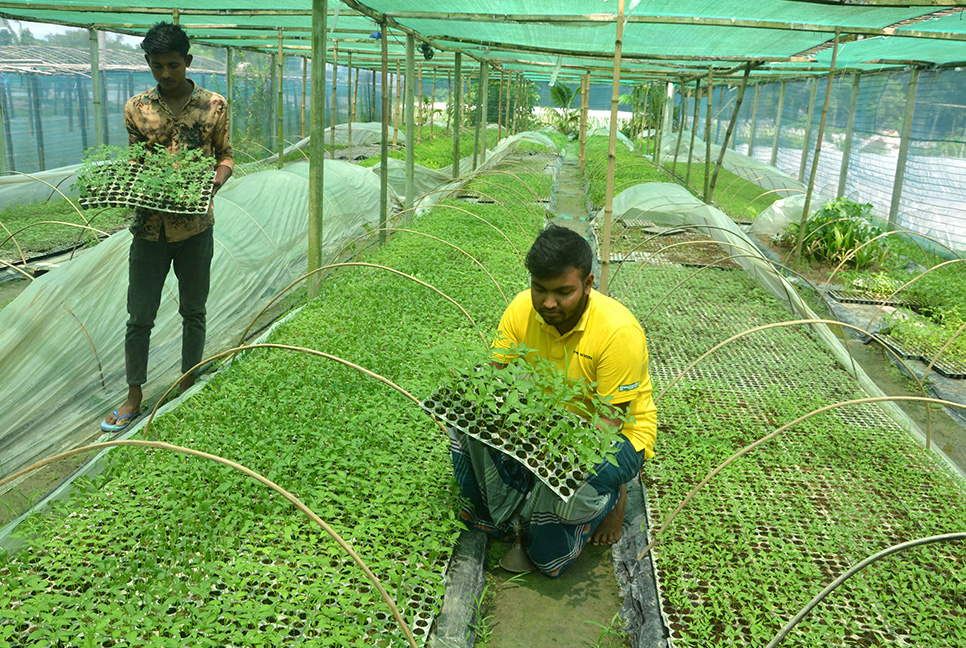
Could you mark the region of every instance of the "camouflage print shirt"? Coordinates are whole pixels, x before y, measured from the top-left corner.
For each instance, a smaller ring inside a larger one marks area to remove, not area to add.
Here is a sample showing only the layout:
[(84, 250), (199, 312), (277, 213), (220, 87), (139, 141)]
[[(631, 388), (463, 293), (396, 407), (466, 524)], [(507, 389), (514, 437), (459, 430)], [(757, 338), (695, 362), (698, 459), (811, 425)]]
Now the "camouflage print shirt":
[[(178, 115), (174, 115), (162, 98), (157, 87), (131, 97), (125, 105), (124, 120), (131, 144), (142, 142), (151, 145), (160, 145), (170, 152), (189, 149), (199, 149), (214, 160), (213, 167), (224, 165), (234, 168), (233, 155), (228, 125), (229, 105), (222, 95), (204, 89), (191, 82), (194, 88), (189, 99)], [(174, 214), (137, 208), (130, 230), (135, 237), (157, 241), (163, 224), (166, 240), (173, 242), (184, 240), (213, 226), (214, 222), (213, 207), (209, 204), (208, 212), (202, 215)]]

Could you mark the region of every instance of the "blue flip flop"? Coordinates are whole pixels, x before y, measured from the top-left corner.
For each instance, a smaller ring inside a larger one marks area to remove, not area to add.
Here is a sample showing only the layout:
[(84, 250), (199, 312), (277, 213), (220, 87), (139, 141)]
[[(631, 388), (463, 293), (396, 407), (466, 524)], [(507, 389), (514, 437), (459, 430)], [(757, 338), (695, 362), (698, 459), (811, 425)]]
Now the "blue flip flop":
[(102, 421), (100, 426), (102, 431), (110, 433), (115, 433), (127, 428), (140, 414), (140, 412), (120, 416), (117, 411), (117, 410), (113, 411), (116, 421), (114, 424), (107, 424), (106, 419)]

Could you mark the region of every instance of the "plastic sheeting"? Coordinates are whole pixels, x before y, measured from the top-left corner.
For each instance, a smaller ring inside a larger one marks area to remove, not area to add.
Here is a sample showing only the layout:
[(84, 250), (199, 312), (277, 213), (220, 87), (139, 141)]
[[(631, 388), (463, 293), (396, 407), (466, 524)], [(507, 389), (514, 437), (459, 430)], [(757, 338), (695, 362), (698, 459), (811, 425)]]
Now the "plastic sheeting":
[[(126, 398), (123, 343), (126, 319), (127, 257), (131, 234), (126, 230), (113, 235), (86, 254), (33, 281), (27, 289), (0, 312), (0, 403), (0, 474), (8, 474), (40, 458), (73, 447), (100, 434), (98, 423)], [(230, 180), (215, 198), (215, 246), (208, 311), (207, 355), (234, 345), (244, 328), (273, 296), (307, 270), (308, 164), (291, 164), (283, 170), (265, 171)], [(378, 176), (346, 162), (325, 160), (323, 259), (337, 252), (342, 242), (378, 222), (380, 199)], [(176, 305), (177, 283), (172, 271), (167, 280), (153, 335), (149, 367), (149, 384), (170, 385), (180, 374), (181, 321)]]
[[(790, 175), (752, 157), (727, 149), (722, 163), (722, 167), (749, 182), (783, 197), (806, 193), (806, 186)], [(672, 159), (678, 148), (678, 164), (686, 164), (691, 144), (691, 133), (685, 130), (681, 135), (681, 146), (677, 147), (678, 133), (666, 134), (661, 146), (665, 162)], [(699, 137), (695, 137), (693, 153), (691, 153), (692, 163), (699, 162), (704, 163), (706, 154), (706, 142)], [(722, 147), (711, 143), (711, 155), (712, 163), (716, 163)]]
[[(370, 122), (360, 123), (352, 122), (351, 127), (351, 142), (349, 135), (349, 125), (345, 123), (335, 125), (335, 144), (345, 146), (351, 145), (356, 146), (378, 144), (382, 142), (382, 122)], [(399, 141), (404, 141), (406, 134), (402, 131), (398, 131), (392, 126), (388, 126), (388, 135), (391, 141), (395, 134)], [(324, 142), (327, 146), (332, 140), (332, 126), (324, 130)]]

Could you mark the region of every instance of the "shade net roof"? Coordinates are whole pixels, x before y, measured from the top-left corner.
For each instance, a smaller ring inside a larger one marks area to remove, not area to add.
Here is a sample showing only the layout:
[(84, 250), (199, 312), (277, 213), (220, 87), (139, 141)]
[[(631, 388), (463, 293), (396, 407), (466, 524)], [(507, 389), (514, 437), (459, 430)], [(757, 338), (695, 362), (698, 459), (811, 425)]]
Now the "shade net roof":
[[(909, 65), (952, 65), (966, 61), (966, 27), (959, 10), (943, 0), (841, 0), (837, 2), (808, 0), (628, 0), (625, 4), (621, 70), (623, 78), (679, 78), (717, 68), (717, 74), (734, 73), (737, 66), (751, 62), (757, 73), (819, 73), (828, 68), (836, 29), (842, 40), (837, 68), (876, 69)], [(405, 32), (413, 32), (437, 50), (430, 65), (451, 66), (455, 50), (524, 73), (533, 80), (591, 72), (599, 81), (611, 75), (615, 49), (617, 0), (462, 0), (441, 5), (429, 0), (350, 0), (328, 3), (327, 31), (331, 41), (339, 43), (340, 52), (354, 52), (356, 66), (378, 68), (382, 41), (371, 36), (386, 19), (387, 43), (393, 62), (404, 56)], [(312, 0), (277, 0), (269, 5), (258, 0), (184, 0), (178, 3), (178, 18), (193, 39), (207, 44), (277, 51), (280, 43), (285, 54), (309, 56), (312, 38)], [(11, 18), (97, 28), (140, 35), (158, 21), (173, 18), (171, 5), (143, 0), (104, 0), (96, 5), (78, 1), (39, 3), (28, 0), (2, 0), (0, 12)]]

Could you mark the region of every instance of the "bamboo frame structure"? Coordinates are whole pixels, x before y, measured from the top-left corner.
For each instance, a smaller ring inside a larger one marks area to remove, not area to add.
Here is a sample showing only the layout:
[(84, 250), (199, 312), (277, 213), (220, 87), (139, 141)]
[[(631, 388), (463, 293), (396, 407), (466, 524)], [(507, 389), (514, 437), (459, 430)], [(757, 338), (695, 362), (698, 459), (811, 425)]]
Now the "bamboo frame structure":
[(335, 157), (335, 138), (336, 126), (338, 71), (338, 41), (333, 41), (333, 48), (332, 76), (331, 89), (332, 98), (331, 102), (330, 129), (330, 146), (331, 150), (330, 155), (333, 160)]
[(415, 39), (412, 34), (407, 34), (406, 43), (405, 101), (404, 99), (405, 124), (405, 208), (411, 207), (415, 198), (415, 186), (413, 170), (415, 159), (415, 142), (416, 136), (414, 124), (414, 86), (415, 80), (414, 59)]
[(780, 84), (779, 99), (776, 113), (775, 126), (775, 130), (772, 150), (770, 158), (770, 166), (776, 166), (779, 143), (780, 129), (786, 91), (787, 81), (783, 79)]
[(461, 67), (462, 59), (461, 52), (457, 52), (455, 56), (454, 68), (455, 98), (451, 92), (450, 104), (453, 115), (453, 155), (452, 176), (454, 180), (459, 178), (460, 168), (460, 141), (462, 117), (461, 111), (463, 98), (462, 89), (463, 88)]
[(283, 29), (278, 29), (278, 50), (276, 62), (277, 66), (277, 102), (276, 106), (277, 128), (277, 164), (278, 168), (284, 167), (284, 149), (285, 145), (284, 132), (284, 70)]
[(725, 133), (724, 140), (721, 144), (719, 149), (719, 153), (709, 185), (709, 189), (706, 198), (705, 202), (710, 203), (713, 198), (713, 194), (719, 173), (722, 166), (728, 143), (734, 131), (738, 116), (743, 100), (746, 89), (751, 67), (750, 63), (745, 65), (745, 72), (738, 93), (735, 103), (732, 116)]
[(849, 161), (851, 156), (852, 140), (855, 116), (858, 100), (858, 96), (861, 79), (861, 72), (857, 72), (853, 77), (852, 89), (850, 103), (850, 107), (847, 120), (846, 135), (845, 141), (843, 145), (842, 159), (838, 186), (837, 197), (844, 197), (847, 178)]

